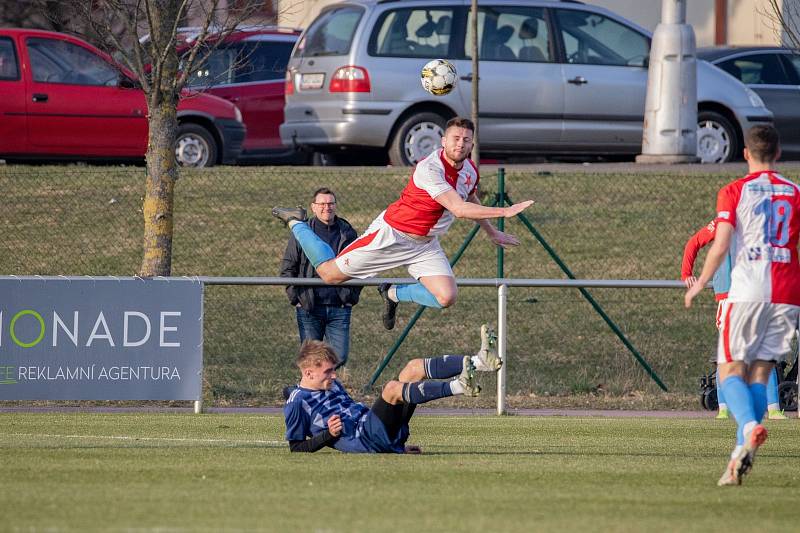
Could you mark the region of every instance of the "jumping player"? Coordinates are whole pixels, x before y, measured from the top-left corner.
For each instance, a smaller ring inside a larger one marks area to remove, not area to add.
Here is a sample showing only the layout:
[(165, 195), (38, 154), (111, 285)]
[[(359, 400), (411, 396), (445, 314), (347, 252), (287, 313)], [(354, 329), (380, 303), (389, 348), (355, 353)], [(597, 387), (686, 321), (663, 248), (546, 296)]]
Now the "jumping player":
[[(697, 231), (687, 242), (685, 246), (681, 271), (681, 277), (687, 288), (693, 287), (697, 280), (693, 275), (693, 268), (699, 250), (713, 242), (716, 232), (716, 220), (712, 220), (709, 224)], [(730, 274), (731, 264), (730, 255), (726, 254), (724, 260), (713, 276), (712, 283), (718, 307), (716, 318), (716, 325), (719, 330), (722, 305), (726, 298), (730, 285)], [(768, 409), (768, 418), (773, 420), (788, 419), (780, 408), (779, 398), (777, 369), (773, 369), (767, 385)], [(721, 388), (717, 379), (717, 387), (718, 409), (717, 419), (729, 419), (729, 411)]]
[(397, 303), (403, 301), (439, 308), (448, 307), (456, 303), (457, 287), (452, 270), (437, 238), (446, 232), (456, 217), (476, 221), (494, 244), (502, 247), (519, 245), (518, 239), (495, 228), (487, 219), (516, 216), (534, 202), (530, 200), (507, 207), (489, 207), (481, 205), (477, 193), (479, 177), (475, 164), (468, 158), (473, 146), (474, 125), (469, 119), (457, 117), (447, 122), (441, 149), (435, 151), (417, 165), (399, 200), (393, 203), (374, 220), (363, 235), (336, 256), (328, 245), (318, 238), (305, 222), (305, 209), (275, 207), (271, 213), (287, 225), (322, 279), (328, 284), (338, 284), (353, 278), (367, 278), (389, 269), (403, 265), (418, 282), (410, 285), (380, 285), (379, 291), (384, 301), (383, 324), (388, 329), (394, 328)]
[[(387, 383), (371, 409), (351, 398), (336, 377), (337, 357), (330, 346), (320, 341), (306, 341), (301, 347), (296, 363), (301, 373), (301, 379), (297, 388), (293, 390), (284, 407), (287, 440), (292, 452), (315, 452), (327, 446), (348, 453), (421, 453), (418, 446), (405, 446), (409, 435), (409, 422), (418, 404), (453, 395), (477, 396), (481, 389), (475, 382), (475, 371), (496, 371), (503, 365), (496, 352), (494, 335), (485, 324), (481, 329), (481, 348), (475, 356), (446, 356), (410, 360), (400, 374), (398, 380)], [(429, 378), (451, 380), (447, 381), (428, 381)]]
[(776, 172), (773, 167), (781, 152), (777, 130), (771, 125), (758, 125), (748, 131), (745, 141), (744, 157), (748, 164), (748, 175), (723, 187), (717, 197), (716, 234), (699, 279), (685, 294), (685, 306), (690, 307), (693, 299), (703, 288), (723, 262), (727, 253), (732, 257), (731, 283), (727, 300), (722, 304), (717, 355), (718, 375), (725, 398), (737, 424), (737, 444), (717, 485), (738, 485), (752, 467), (757, 450), (767, 440), (767, 430), (760, 424), (767, 407), (766, 385), (776, 362), (781, 360), (790, 349), (790, 344), (800, 317), (800, 265), (797, 254), (798, 239), (800, 235), (800, 188)]

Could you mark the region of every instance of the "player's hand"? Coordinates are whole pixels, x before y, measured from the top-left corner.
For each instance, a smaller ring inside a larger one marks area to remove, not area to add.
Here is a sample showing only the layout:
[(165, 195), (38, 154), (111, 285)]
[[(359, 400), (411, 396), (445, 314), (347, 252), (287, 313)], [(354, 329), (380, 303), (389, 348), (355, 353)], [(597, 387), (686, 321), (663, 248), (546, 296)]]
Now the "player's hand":
[(695, 282), (687, 291), (684, 298), (685, 307), (690, 309), (692, 301), (703, 289), (703, 284)]
[(688, 276), (684, 281), (685, 287), (690, 288), (697, 283), (697, 278), (694, 276)]
[(511, 246), (516, 246), (520, 244), (519, 240), (513, 235), (499, 231), (496, 231), (490, 235), (491, 241), (496, 245), (505, 248)]
[(504, 217), (509, 218), (515, 216), (534, 203), (534, 200), (528, 200), (523, 202), (515, 204), (509, 207), (504, 208), (505, 212)]
[(332, 436), (337, 437), (341, 435), (343, 426), (341, 419), (338, 415), (332, 415), (328, 420), (328, 429)]

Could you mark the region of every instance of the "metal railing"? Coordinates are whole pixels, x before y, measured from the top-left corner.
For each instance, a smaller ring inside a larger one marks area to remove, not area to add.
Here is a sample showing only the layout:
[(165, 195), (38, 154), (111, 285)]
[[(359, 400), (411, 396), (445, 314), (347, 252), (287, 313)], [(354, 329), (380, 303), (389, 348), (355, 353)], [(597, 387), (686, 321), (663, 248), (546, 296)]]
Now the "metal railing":
[[(523, 279), (501, 278), (466, 278), (456, 280), (457, 286), (468, 287), (497, 287), (498, 293), (497, 352), (502, 361), (506, 361), (507, 321), (506, 312), (509, 287), (590, 288), (610, 288), (685, 289), (684, 283), (676, 280), (601, 280), (579, 279)], [(246, 277), (216, 277), (200, 276), (190, 278), (206, 285), (289, 285), (322, 286), (327, 285), (323, 280), (316, 278)], [(606, 320), (633, 354), (637, 361), (663, 390), (667, 390), (665, 385), (648, 364), (610, 320)], [(506, 364), (497, 372), (497, 415), (506, 414)], [(349, 280), (343, 285), (360, 286), (375, 286), (385, 283), (398, 284), (417, 283), (414, 278), (373, 278), (365, 280)], [(370, 384), (374, 383), (394, 353), (394, 348), (380, 365)], [(195, 406), (195, 411), (199, 413), (202, 407), (198, 401)], [(408, 329), (401, 334), (401, 343)]]

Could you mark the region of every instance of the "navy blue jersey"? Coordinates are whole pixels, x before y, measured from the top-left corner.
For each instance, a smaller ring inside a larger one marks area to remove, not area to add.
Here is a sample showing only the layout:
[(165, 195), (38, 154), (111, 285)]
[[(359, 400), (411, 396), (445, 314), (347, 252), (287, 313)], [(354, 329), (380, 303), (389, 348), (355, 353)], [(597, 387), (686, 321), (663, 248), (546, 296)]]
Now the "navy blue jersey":
[(382, 422), (364, 405), (353, 400), (345, 390), (339, 381), (335, 380), (329, 390), (312, 390), (299, 387), (293, 390), (284, 407), (287, 441), (302, 441), (327, 429), (328, 419), (334, 415), (339, 415), (342, 421), (343, 429), (340, 437), (333, 446), (339, 451), (353, 453), (387, 452), (402, 453), (408, 434), (407, 426), (401, 429), (396, 438), (390, 439)]

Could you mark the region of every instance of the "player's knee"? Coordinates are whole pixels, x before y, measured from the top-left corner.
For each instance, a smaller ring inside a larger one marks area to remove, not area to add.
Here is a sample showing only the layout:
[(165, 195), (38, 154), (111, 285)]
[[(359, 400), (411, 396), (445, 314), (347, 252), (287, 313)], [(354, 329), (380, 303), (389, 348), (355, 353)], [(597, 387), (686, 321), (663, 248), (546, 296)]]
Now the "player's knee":
[(413, 359), (407, 363), (399, 375), (399, 381), (405, 383), (420, 381), (425, 379), (424, 362), (422, 359)]
[(316, 269), (318, 275), (325, 283), (332, 284), (339, 284), (349, 279), (349, 277), (342, 273), (338, 268), (334, 260), (330, 260), (317, 266)]
[(383, 387), (382, 394), (382, 399), (390, 404), (395, 405), (402, 403), (402, 392), (404, 384), (399, 381), (390, 381)]
[(453, 292), (448, 292), (436, 295), (436, 299), (443, 309), (451, 306), (455, 304), (457, 297), (457, 293)]

